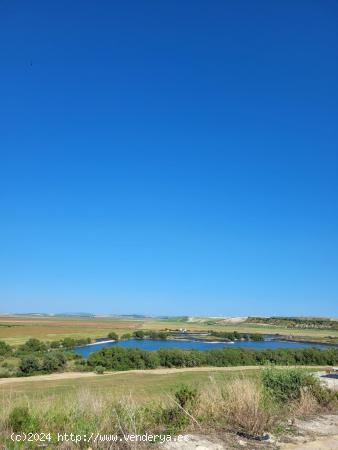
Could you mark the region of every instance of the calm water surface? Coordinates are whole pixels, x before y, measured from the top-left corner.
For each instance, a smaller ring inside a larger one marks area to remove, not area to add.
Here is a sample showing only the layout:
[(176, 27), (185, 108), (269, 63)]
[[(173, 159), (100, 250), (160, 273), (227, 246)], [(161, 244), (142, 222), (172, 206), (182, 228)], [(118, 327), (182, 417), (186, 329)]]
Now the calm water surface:
[(145, 339), (143, 340), (132, 339), (124, 341), (91, 344), (83, 347), (74, 348), (76, 352), (86, 358), (91, 353), (107, 347), (117, 346), (129, 348), (134, 347), (146, 350), (157, 350), (161, 348), (168, 348), (191, 349), (202, 350), (239, 347), (243, 348), (266, 349), (289, 348), (319, 348), (321, 349), (330, 348), (330, 345), (320, 344), (316, 344), (300, 342), (291, 342), (279, 340), (267, 340), (258, 342), (248, 341), (235, 341), (234, 343), (224, 342), (218, 342), (186, 340), (151, 340)]

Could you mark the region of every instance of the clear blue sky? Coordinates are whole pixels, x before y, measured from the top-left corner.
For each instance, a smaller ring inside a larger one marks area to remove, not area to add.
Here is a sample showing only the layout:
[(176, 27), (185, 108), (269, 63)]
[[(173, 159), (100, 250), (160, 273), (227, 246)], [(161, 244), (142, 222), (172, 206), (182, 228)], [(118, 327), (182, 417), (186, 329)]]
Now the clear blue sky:
[(0, 152), (1, 211), (0, 216), (0, 312), (26, 311), (216, 315), (277, 314), (300, 315), (338, 315), (338, 5), (335, 0), (313, 1), (285, 0), (173, 1), (28, 1), (2, 0), (0, 6)]

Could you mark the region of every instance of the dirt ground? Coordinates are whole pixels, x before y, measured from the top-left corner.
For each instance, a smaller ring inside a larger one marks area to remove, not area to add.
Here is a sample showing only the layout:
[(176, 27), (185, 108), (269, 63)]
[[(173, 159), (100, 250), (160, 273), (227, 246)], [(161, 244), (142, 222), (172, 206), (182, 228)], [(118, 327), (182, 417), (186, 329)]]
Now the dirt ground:
[(241, 448), (251, 450), (266, 450), (270, 449), (279, 450), (338, 450), (338, 415), (331, 414), (321, 416), (306, 420), (298, 420), (295, 424), (295, 432), (283, 438), (286, 442), (280, 442), (271, 436), (269, 441), (252, 441), (233, 435), (225, 436), (221, 439), (216, 437), (197, 435), (186, 435), (187, 440), (183, 442), (175, 442), (167, 443), (163, 448), (166, 450), (232, 450)]
[(332, 415), (324, 415), (308, 420), (300, 420), (296, 421), (296, 434), (290, 438), (290, 442), (283, 444), (279, 447), (283, 450), (338, 450), (338, 415)]

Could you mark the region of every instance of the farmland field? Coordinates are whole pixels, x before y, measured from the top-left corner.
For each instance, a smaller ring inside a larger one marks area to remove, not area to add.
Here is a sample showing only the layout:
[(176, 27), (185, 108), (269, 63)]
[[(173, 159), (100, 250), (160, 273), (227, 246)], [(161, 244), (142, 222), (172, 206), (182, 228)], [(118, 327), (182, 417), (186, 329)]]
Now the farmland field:
[(60, 339), (65, 337), (80, 338), (105, 338), (110, 331), (115, 331), (120, 335), (140, 329), (159, 330), (167, 328), (174, 329), (184, 328), (190, 331), (206, 331), (211, 329), (219, 331), (235, 331), (253, 333), (279, 334), (293, 337), (297, 339), (305, 339), (328, 342), (332, 338), (338, 341), (338, 331), (329, 329), (290, 329), (279, 326), (247, 323), (243, 321), (233, 322), (221, 320), (195, 320), (147, 318), (93, 317), (67, 316), (58, 317), (48, 316), (11, 316), (5, 315), (0, 317), (0, 339), (12, 345), (18, 345), (33, 337), (48, 341)]

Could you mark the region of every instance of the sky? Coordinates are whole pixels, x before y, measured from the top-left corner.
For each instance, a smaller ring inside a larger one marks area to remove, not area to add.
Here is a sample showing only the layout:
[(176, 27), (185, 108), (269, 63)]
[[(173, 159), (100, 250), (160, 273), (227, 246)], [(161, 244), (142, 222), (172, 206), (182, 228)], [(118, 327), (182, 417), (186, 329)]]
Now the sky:
[(115, 314), (184, 315), (305, 315), (338, 316), (338, 3), (334, 0), (253, 0), (87, 1), (1, 0), (0, 13), (0, 312), (85, 312)]

